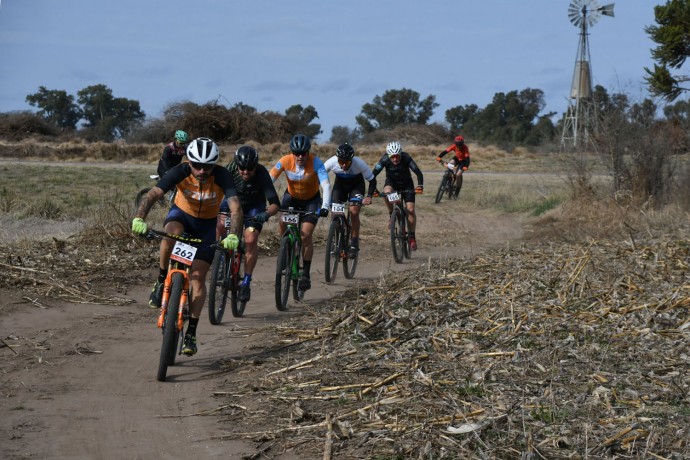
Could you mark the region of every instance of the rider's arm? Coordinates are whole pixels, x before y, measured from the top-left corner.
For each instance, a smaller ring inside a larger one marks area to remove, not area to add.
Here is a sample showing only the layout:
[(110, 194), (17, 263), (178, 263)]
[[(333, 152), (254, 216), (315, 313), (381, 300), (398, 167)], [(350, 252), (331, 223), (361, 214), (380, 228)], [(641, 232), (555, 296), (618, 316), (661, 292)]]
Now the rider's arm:
[(153, 186), (145, 196), (143, 196), (138, 209), (137, 210), (134, 217), (139, 218), (145, 219), (154, 203), (163, 198), (165, 193), (162, 189), (157, 186)]
[(276, 163), (271, 169), (269, 172), (270, 176), (271, 176), (272, 182), (275, 182), (279, 177), (284, 170), (284, 165), (285, 161), (287, 158), (287, 156), (283, 156), (285, 157), (280, 158)]
[(271, 176), (265, 168), (262, 167), (257, 169), (257, 173), (260, 187), (264, 191), (264, 195), (269, 204), (267, 211), (268, 215), (271, 216), (275, 215), (278, 211), (280, 206), (280, 201), (276, 190), (273, 184)]
[(320, 182), (320, 187), (321, 185), (323, 196), (323, 208), (330, 209), (331, 193), (331, 188), (327, 172), (323, 163), (318, 157), (314, 157), (314, 169)]
[(436, 160), (439, 162), (441, 162), (442, 157), (446, 155), (448, 152), (448, 150), (446, 149), (437, 155)]
[(409, 168), (416, 174), (417, 178), (417, 185), (419, 186), (423, 186), (423, 176), (422, 172), (415, 162), (414, 160), (410, 159)]
[(373, 174), (375, 178), (385, 167), (385, 161), (389, 161), (387, 155), (383, 155), (379, 160), (375, 166), (373, 170)]

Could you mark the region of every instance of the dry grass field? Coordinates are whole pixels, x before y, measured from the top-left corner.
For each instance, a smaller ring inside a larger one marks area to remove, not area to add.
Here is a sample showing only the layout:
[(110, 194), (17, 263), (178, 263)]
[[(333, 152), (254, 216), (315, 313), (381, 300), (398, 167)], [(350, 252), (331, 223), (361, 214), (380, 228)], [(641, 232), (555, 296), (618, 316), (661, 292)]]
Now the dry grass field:
[[(608, 178), (595, 168), (588, 193), (574, 187), (568, 160), (553, 155), (475, 147), (460, 201), (434, 205), (432, 196), (442, 174), (433, 157), (442, 147), (408, 147), (425, 172), (425, 194), (418, 199), (422, 240), (434, 253), (405, 270), (365, 283), (276, 324), (233, 329), (227, 334), (251, 338), (241, 355), (216, 362), (215, 411), (217, 432), (203, 442), (244, 442), (253, 447), (243, 458), (362, 458), (382, 460), (417, 458), (541, 458), (690, 459), (690, 220), (686, 209), (673, 205), (654, 210), (611, 195)], [(0, 146), (0, 284), (6, 295), (119, 305), (123, 288), (148, 283), (130, 267), (155, 265), (155, 249), (130, 237), (129, 215), (135, 190), (147, 184), (157, 153), (152, 151), (137, 158), (89, 155), (97, 163), (70, 164), (54, 153), (12, 156)], [(363, 237), (372, 248), (362, 261), (388, 256), (383, 206), (365, 208)], [(0, 348), (2, 369), (10, 370), (29, 365)], [(280, 146), (261, 146), (262, 162), (270, 164), (281, 152)], [(503, 237), (500, 221), (521, 227), (521, 237)], [(11, 316), (28, 307), (6, 304), (0, 313)], [(23, 392), (20, 387), (0, 382), (4, 395)], [(274, 242), (267, 232), (263, 254), (269, 258)], [(29, 435), (5, 421), (18, 440)], [(362, 151), (362, 156), (372, 165), (379, 153)], [(38, 274), (49, 268), (60, 276), (48, 279)], [(12, 158), (40, 159), (41, 163), (15, 163)], [(7, 420), (29, 415), (17, 407)], [(17, 441), (1, 452), (16, 454)], [(497, 217), (488, 224), (476, 217)], [(226, 155), (235, 147), (222, 146)], [(476, 244), (472, 251), (457, 250)], [(152, 220), (163, 218), (162, 209)], [(324, 238), (320, 227), (317, 244)]]

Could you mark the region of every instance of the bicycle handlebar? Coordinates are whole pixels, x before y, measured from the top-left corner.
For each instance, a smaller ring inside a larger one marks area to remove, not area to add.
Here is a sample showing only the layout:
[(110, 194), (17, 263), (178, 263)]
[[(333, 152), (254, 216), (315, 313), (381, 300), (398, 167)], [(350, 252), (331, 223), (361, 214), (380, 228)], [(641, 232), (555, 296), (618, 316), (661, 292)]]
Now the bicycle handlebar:
[(191, 237), (186, 234), (179, 235), (173, 234), (158, 230), (154, 229), (148, 229), (147, 233), (141, 236), (147, 239), (161, 238), (165, 237), (184, 242), (199, 245), (207, 245), (213, 247), (220, 247), (222, 246), (219, 241), (215, 241), (211, 242), (196, 238)]

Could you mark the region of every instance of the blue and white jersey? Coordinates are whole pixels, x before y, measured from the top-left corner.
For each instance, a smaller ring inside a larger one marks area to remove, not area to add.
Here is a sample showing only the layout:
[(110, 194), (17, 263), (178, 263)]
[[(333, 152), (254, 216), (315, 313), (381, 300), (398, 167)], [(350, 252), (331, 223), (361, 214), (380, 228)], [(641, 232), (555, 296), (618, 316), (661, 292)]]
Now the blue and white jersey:
[(359, 157), (355, 156), (352, 160), (350, 166), (347, 170), (343, 170), (338, 161), (337, 156), (334, 155), (325, 162), (324, 165), (327, 172), (332, 171), (335, 173), (336, 177), (347, 180), (356, 178), (357, 176), (361, 174), (365, 180), (370, 181), (374, 178), (373, 172), (365, 162)]

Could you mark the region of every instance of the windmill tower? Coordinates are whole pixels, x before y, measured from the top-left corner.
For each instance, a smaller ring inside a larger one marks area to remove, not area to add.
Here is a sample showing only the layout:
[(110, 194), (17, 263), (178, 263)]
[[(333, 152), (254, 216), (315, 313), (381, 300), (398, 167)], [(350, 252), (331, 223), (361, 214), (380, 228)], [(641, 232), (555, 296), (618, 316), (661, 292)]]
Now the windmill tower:
[(588, 30), (598, 21), (601, 15), (614, 17), (613, 3), (601, 7), (596, 0), (574, 0), (569, 4), (568, 13), (571, 22), (580, 29), (578, 49), (576, 54), (575, 67), (572, 82), (568, 109), (564, 120), (561, 147), (569, 146), (576, 147), (583, 145), (589, 140), (590, 134), (594, 129), (596, 120), (595, 109), (592, 99), (592, 77), (588, 39)]

